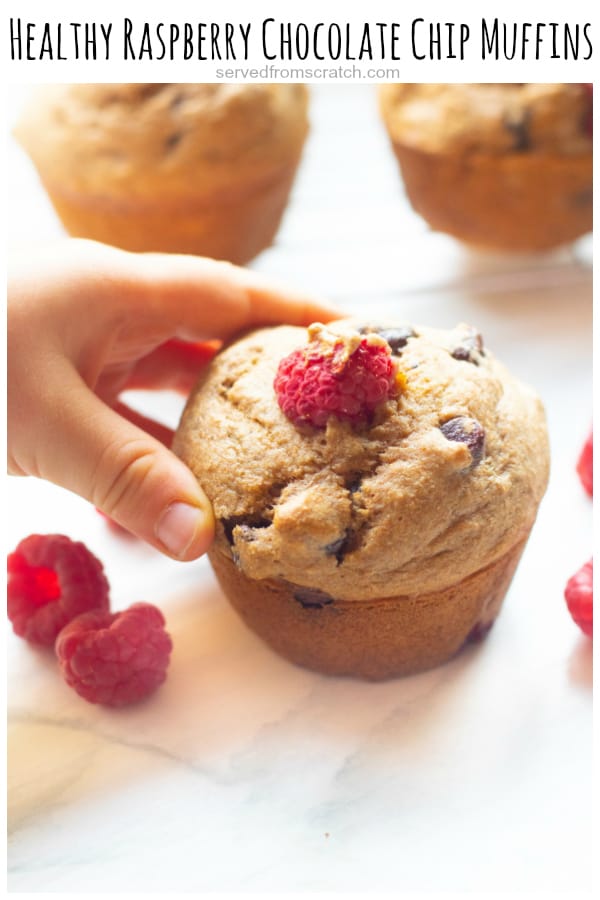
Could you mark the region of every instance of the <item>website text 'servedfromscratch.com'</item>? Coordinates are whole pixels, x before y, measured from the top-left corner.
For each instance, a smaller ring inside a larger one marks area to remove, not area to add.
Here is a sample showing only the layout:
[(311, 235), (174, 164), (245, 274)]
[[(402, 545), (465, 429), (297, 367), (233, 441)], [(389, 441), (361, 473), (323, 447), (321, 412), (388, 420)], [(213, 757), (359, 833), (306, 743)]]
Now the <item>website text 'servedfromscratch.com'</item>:
[(371, 68), (364, 70), (357, 66), (319, 67), (297, 67), (289, 68), (267, 65), (260, 68), (241, 67), (227, 68), (216, 68), (214, 78), (218, 81), (246, 80), (269, 81), (273, 80), (284, 81), (352, 80), (401, 80), (400, 68)]

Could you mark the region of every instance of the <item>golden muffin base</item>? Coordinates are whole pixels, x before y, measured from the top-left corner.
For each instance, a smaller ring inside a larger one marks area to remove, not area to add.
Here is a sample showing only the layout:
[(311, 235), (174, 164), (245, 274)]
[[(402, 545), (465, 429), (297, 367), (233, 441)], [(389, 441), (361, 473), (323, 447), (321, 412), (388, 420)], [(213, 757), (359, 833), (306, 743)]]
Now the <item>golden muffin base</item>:
[[(390, 597), (366, 601), (345, 601), (336, 599), (319, 607), (319, 592), (271, 579), (252, 581), (239, 571), (232, 559), (216, 546), (211, 549), (209, 557), (222, 590), (246, 624), (280, 655), (295, 663), (328, 675), (351, 675), (370, 680), (378, 680), (412, 674), (438, 666), (453, 657), (469, 638), (483, 635), (497, 616), (527, 540), (526, 536), (502, 557), (455, 585), (426, 594)], [(315, 605), (306, 607), (293, 595), (299, 593)]]
[(393, 148), (399, 164), (411, 206), (436, 230), (447, 233), (467, 243), (489, 249), (526, 252), (548, 250), (574, 240), (592, 230), (592, 156), (545, 156), (530, 154), (485, 155), (480, 153), (448, 156), (420, 151), (394, 141)]
[(280, 168), (269, 176), (241, 190), (216, 193), (209, 197), (195, 197), (192, 193), (184, 200), (174, 200), (172, 204), (93, 197), (71, 193), (52, 183), (43, 182), (52, 203), (67, 232), (74, 237), (91, 239), (136, 252), (160, 252), (201, 255), (241, 264), (246, 263), (272, 244), (283, 216), (299, 162), (299, 156), (293, 164)]

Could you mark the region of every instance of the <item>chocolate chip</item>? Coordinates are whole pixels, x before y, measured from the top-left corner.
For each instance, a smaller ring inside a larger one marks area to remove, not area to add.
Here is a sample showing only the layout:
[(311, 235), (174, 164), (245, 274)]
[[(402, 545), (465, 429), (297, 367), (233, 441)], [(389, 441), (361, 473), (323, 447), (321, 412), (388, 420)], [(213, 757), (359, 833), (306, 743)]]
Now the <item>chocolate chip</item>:
[(257, 538), (254, 532), (259, 529), (266, 528), (272, 524), (270, 520), (264, 518), (259, 516), (231, 516), (220, 520), (224, 530), (225, 536), (231, 547), (234, 543), (233, 533), (236, 527), (240, 526), (241, 532), (240, 537), (248, 542)]
[(365, 326), (358, 331), (363, 334), (376, 333), (388, 343), (392, 351), (392, 355), (399, 356), (402, 349), (407, 345), (409, 338), (417, 336), (412, 327), (403, 325), (394, 327), (378, 326)]
[(345, 484), (346, 488), (350, 494), (354, 494), (360, 491), (362, 486), (362, 476), (359, 474), (353, 474), (355, 475), (348, 476), (345, 480)]
[(503, 125), (506, 130), (510, 132), (513, 138), (513, 143), (512, 150), (515, 152), (525, 152), (531, 148), (530, 134), (529, 130), (530, 122), (530, 114), (529, 110), (519, 112), (515, 112), (508, 115), (503, 119)]
[(149, 100), (157, 94), (164, 90), (165, 84), (161, 83), (138, 83), (136, 86), (136, 92), (140, 100)]
[(475, 365), (479, 365), (479, 356), (484, 356), (485, 352), (482, 335), (474, 328), (470, 328), (465, 334), (458, 345), (451, 352), (452, 357), (460, 361), (468, 361)]
[(450, 419), (439, 426), (441, 431), (447, 440), (464, 443), (468, 448), (472, 457), (472, 467), (478, 466), (485, 454), (485, 431), (477, 420), (461, 416)]
[(593, 192), (591, 188), (570, 195), (572, 206), (579, 207), (591, 207), (593, 200)]
[(308, 588), (301, 588), (297, 587), (293, 594), (294, 599), (305, 608), (316, 609), (320, 609), (333, 603), (334, 599), (329, 595), (316, 589)]
[(169, 135), (165, 141), (165, 149), (168, 153), (174, 150), (180, 142), (183, 136), (182, 132), (174, 132)]
[(452, 357), (460, 361), (468, 361), (478, 365), (478, 362), (472, 356), (472, 352), (468, 348), (463, 345), (460, 345), (452, 351)]
[(409, 338), (414, 337), (415, 333), (411, 327), (408, 326), (404, 327), (399, 327), (391, 329), (383, 329), (377, 333), (389, 344), (392, 351), (392, 355), (399, 356), (403, 348), (407, 345)]
[(182, 104), (185, 100), (184, 94), (180, 92), (176, 92), (173, 96), (170, 102), (170, 108), (174, 111), (178, 109)]
[(345, 557), (346, 553), (350, 546), (352, 534), (347, 530), (342, 537), (328, 544), (324, 547), (324, 551), (327, 556), (333, 556), (336, 558), (338, 566), (342, 563)]
[(234, 545), (233, 544), (233, 531), (238, 523), (230, 519), (220, 519), (221, 523), (223, 527), (226, 539), (230, 546)]

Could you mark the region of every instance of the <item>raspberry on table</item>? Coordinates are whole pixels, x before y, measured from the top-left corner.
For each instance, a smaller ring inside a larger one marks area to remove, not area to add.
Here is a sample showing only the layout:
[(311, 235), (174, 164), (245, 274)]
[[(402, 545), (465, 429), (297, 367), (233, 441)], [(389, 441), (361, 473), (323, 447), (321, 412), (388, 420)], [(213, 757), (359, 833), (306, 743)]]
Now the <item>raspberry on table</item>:
[(15, 633), (33, 643), (52, 646), (61, 629), (79, 614), (92, 610), (109, 610), (109, 587), (101, 562), (80, 542), (76, 542), (64, 535), (54, 534), (43, 535), (33, 534), (21, 541), (7, 559), (8, 578), (7, 599), (7, 612)]
[(593, 432), (590, 433), (583, 447), (577, 463), (577, 471), (584, 488), (590, 496), (593, 496)]
[(156, 690), (165, 679), (172, 647), (171, 639), (165, 629), (165, 620), (159, 609), (149, 603), (136, 603), (123, 612), (111, 613), (103, 611), (95, 611), (82, 614), (63, 629), (57, 639), (55, 647), (62, 674), (68, 684), (81, 696), (90, 702), (115, 707), (125, 706), (144, 699)]
[(402, 381), (402, 376), (393, 360), (390, 346), (384, 339), (374, 334), (343, 337), (327, 332), (320, 324), (309, 327), (309, 342), (307, 346), (295, 350), (280, 362), (274, 382), (274, 387), (280, 407), (288, 419), (298, 426), (304, 424), (323, 429), (331, 416), (357, 425), (370, 423), (377, 407), (384, 401), (397, 394)]
[(565, 590), (565, 597), (568, 609), (574, 621), (587, 636), (593, 636), (593, 559), (590, 559), (568, 581)]

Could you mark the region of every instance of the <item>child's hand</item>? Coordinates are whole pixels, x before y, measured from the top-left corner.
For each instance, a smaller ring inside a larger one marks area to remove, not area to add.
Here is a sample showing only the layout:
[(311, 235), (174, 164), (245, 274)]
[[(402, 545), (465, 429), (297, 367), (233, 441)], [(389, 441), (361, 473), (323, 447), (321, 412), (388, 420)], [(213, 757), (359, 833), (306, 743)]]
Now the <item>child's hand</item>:
[(214, 525), (210, 504), (189, 469), (168, 449), (173, 434), (167, 428), (132, 411), (119, 400), (120, 393), (129, 388), (173, 388), (188, 393), (212, 350), (180, 342), (224, 339), (255, 325), (283, 322), (302, 324), (331, 318), (333, 311), (310, 301), (279, 292), (254, 273), (224, 263), (194, 257), (128, 253), (93, 242), (69, 240), (18, 256), (10, 267), (8, 297), (8, 452), (10, 473), (43, 477), (83, 496), (123, 526), (174, 558), (190, 561), (206, 551), (213, 537)]

